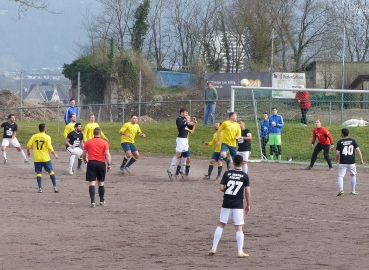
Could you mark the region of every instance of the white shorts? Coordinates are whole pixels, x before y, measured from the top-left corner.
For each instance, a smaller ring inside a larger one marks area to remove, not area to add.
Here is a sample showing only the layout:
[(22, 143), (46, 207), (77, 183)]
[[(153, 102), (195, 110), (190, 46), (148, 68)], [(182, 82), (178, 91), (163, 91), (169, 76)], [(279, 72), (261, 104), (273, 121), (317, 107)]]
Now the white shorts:
[(357, 174), (356, 169), (356, 165), (354, 164), (339, 164), (338, 177), (344, 177), (346, 173), (346, 169), (350, 174), (356, 175)]
[(177, 137), (176, 140), (176, 153), (179, 152), (187, 152), (188, 150), (188, 138), (181, 138)]
[(234, 223), (234, 225), (243, 225), (244, 223), (244, 209), (236, 209), (224, 208), (222, 207), (221, 209), (219, 221), (226, 224), (228, 223), (228, 221), (233, 219)]
[[(20, 144), (16, 137), (10, 142), (14, 147), (20, 147)], [(9, 142), (10, 138), (3, 138), (1, 146), (9, 146)]]
[(67, 151), (70, 155), (72, 152), (75, 152), (77, 157), (78, 157), (78, 158), (82, 155), (83, 151), (80, 147), (75, 147), (73, 150), (70, 146), (69, 148), (68, 146)]
[(251, 153), (250, 151), (243, 151), (241, 152), (237, 151), (237, 154), (242, 156), (244, 161), (248, 161), (249, 159), (249, 157)]

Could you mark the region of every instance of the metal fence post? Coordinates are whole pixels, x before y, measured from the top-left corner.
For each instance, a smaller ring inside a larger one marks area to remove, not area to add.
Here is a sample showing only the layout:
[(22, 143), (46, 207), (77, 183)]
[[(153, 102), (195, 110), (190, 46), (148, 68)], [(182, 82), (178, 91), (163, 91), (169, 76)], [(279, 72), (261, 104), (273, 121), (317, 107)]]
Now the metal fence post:
[(329, 122), (331, 126), (332, 116), (332, 101), (330, 101), (329, 104)]
[(124, 102), (122, 102), (122, 126), (124, 123)]
[(190, 99), (189, 101), (189, 107), (190, 117), (192, 114), (192, 104)]

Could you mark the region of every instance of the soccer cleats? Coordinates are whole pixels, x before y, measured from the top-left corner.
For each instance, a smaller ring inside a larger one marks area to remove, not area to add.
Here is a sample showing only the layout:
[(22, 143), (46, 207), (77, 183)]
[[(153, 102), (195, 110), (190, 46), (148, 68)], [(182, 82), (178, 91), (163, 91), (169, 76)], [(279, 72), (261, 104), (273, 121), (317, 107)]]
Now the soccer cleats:
[(342, 196), (344, 193), (344, 191), (342, 190), (336, 195), (338, 196)]
[(91, 203), (91, 208), (95, 208), (95, 203)]
[(332, 171), (333, 171), (333, 168), (330, 168), (327, 170)]
[(169, 176), (170, 180), (173, 180), (173, 175), (171, 171), (169, 170), (167, 170), (168, 178)]
[(7, 164), (8, 162), (6, 158), (4, 161), (4, 164)]
[(100, 206), (105, 206), (106, 204), (105, 205), (105, 200), (101, 202), (100, 201)]
[(42, 193), (43, 192), (41, 187), (40, 189), (39, 187), (38, 192), (38, 193)]
[(212, 256), (216, 254), (216, 249), (211, 249), (209, 252), (209, 256)]
[(59, 193), (59, 189), (58, 191), (57, 187), (54, 187), (54, 193)]
[(359, 194), (355, 191), (353, 191), (349, 194), (353, 195), (357, 195)]
[(74, 174), (73, 169), (70, 167), (68, 171), (69, 174), (72, 175)]
[(306, 170), (311, 170), (313, 168), (309, 166), (308, 167), (307, 165)]
[(202, 178), (205, 180), (209, 180), (210, 178), (210, 176), (208, 175), (206, 175)]
[(25, 165), (26, 164), (28, 164), (31, 163), (27, 160), (24, 160)]
[(249, 254), (247, 254), (243, 252), (238, 252), (238, 258), (245, 258), (249, 257)]

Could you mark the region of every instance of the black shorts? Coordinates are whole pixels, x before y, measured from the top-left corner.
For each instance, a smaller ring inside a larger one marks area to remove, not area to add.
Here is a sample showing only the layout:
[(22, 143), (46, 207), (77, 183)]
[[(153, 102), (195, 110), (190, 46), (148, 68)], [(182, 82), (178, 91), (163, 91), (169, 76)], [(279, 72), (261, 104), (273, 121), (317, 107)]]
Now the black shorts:
[(89, 161), (88, 161), (87, 165), (86, 174), (86, 181), (97, 181), (95, 180), (102, 181), (102, 183), (105, 179), (106, 171), (106, 166), (105, 162), (104, 162), (93, 160)]

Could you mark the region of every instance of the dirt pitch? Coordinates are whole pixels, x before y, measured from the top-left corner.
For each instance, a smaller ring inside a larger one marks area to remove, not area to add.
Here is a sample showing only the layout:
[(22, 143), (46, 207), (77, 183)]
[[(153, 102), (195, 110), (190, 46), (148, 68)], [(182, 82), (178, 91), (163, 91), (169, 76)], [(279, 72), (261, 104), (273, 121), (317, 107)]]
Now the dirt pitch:
[(368, 170), (358, 169), (358, 196), (349, 195), (350, 188), (349, 179), (345, 178), (345, 196), (337, 197), (337, 166), (333, 172), (327, 171), (327, 167), (316, 167), (311, 171), (304, 171), (302, 165), (290, 165), (271, 163), (253, 163), (248, 166), (251, 182), (252, 202), (251, 213), (246, 219), (244, 228), (245, 238), (245, 251), (251, 255), (246, 260), (237, 258), (234, 226), (230, 224), (225, 229), (215, 257), (207, 256), (212, 244), (212, 239), (219, 215), (222, 197), (215, 180), (201, 180), (208, 167), (208, 160), (192, 160), (190, 179), (170, 181), (165, 172), (172, 157), (144, 156), (131, 168), (131, 174), (121, 175), (118, 168), (123, 154), (113, 153), (113, 168), (106, 178), (106, 207), (90, 208), (88, 190), (84, 172), (76, 172), (74, 176), (67, 175), (68, 155), (63, 151), (56, 151), (61, 158), (53, 161), (60, 193), (54, 195), (49, 177), (44, 173), (44, 193), (38, 194), (33, 165), (24, 165), (15, 149), (7, 149), (9, 164), (0, 164), (2, 178), (1, 199), (1, 244), (0, 269), (302, 269), (366, 269), (369, 264), (369, 222), (368, 218), (369, 186), (367, 182)]

